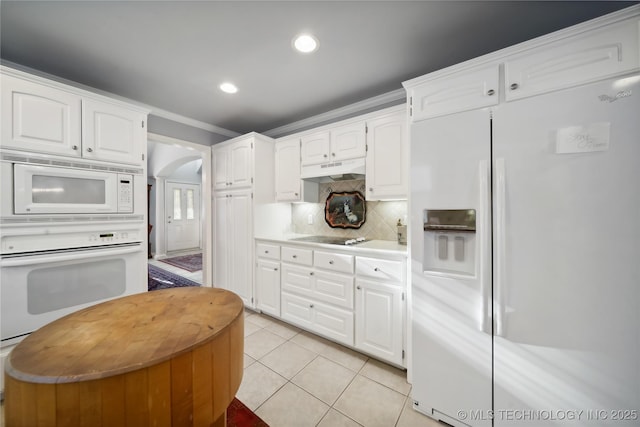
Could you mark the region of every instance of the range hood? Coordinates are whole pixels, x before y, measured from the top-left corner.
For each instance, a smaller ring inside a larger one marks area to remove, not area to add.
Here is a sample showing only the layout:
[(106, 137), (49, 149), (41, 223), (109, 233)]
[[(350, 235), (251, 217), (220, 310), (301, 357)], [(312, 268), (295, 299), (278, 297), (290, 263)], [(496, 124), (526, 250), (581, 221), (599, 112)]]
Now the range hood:
[(365, 158), (360, 158), (321, 164), (301, 166), (301, 178), (304, 180), (322, 183), (347, 180), (365, 179)]

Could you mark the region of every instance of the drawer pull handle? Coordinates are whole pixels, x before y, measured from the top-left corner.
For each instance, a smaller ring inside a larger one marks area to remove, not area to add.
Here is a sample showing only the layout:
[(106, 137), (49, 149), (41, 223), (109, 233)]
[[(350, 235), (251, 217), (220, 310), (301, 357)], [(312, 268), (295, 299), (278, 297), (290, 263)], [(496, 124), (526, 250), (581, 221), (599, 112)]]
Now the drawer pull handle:
[(487, 95), (489, 96), (493, 96), (495, 93), (496, 92), (492, 89), (490, 89), (487, 91)]
[(274, 271), (278, 271), (278, 268), (274, 268)]
[(297, 258), (297, 255), (292, 255), (292, 258), (295, 258), (293, 259)]
[(310, 304), (309, 307), (312, 308), (315, 306), (312, 304)]
[(361, 286), (359, 286), (355, 287), (359, 290), (361, 290)]
[(314, 274), (314, 272), (310, 272), (310, 275), (313, 276)]
[(335, 261), (331, 260), (330, 259), (329, 264), (333, 265), (335, 263), (333, 262)]
[(374, 269), (375, 273), (376, 272), (380, 271), (380, 269), (376, 267)]
[(264, 253), (267, 254), (270, 252), (267, 250), (265, 250)]
[(515, 90), (519, 88), (519, 85), (516, 83), (514, 83), (510, 85), (510, 89), (513, 90)]

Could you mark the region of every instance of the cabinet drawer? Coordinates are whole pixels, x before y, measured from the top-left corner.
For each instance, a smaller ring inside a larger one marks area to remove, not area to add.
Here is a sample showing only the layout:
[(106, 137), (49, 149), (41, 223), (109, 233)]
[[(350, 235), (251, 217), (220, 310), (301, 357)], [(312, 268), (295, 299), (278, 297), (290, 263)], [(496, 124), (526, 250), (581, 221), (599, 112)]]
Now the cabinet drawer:
[(314, 300), (282, 292), (282, 319), (339, 342), (348, 345), (353, 346), (354, 342), (354, 316), (353, 312), (330, 306)]
[(363, 276), (370, 277), (387, 281), (391, 280), (392, 281), (402, 282), (404, 275), (404, 262), (400, 261), (383, 260), (383, 259), (364, 257), (356, 257), (356, 274), (359, 276)]
[(316, 271), (314, 274), (315, 278), (314, 287), (314, 297), (320, 300), (346, 308), (353, 309), (354, 305), (354, 281), (353, 276), (347, 276), (340, 274), (336, 274), (325, 272)]
[(334, 271), (353, 274), (354, 268), (354, 257), (350, 255), (338, 254), (320, 251), (315, 251), (314, 256), (314, 266)]
[(292, 247), (282, 247), (281, 250), (282, 261), (284, 261), (298, 264), (303, 265), (312, 266), (313, 254), (312, 250)]
[(281, 286), (282, 290), (286, 290), (292, 292), (309, 296), (313, 295), (314, 283), (313, 269), (299, 267), (291, 265), (282, 264)]
[(269, 244), (263, 243), (258, 243), (256, 246), (256, 251), (257, 257), (278, 260), (280, 259), (280, 246), (276, 245)]

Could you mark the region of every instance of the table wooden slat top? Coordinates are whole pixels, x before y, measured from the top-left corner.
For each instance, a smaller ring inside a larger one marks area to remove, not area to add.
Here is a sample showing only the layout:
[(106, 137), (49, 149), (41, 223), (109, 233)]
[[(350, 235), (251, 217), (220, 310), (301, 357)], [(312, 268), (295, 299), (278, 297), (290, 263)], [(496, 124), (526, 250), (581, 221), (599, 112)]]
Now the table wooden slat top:
[(16, 379), (33, 383), (65, 383), (100, 379), (141, 369), (161, 363), (212, 340), (243, 313), (243, 303), (237, 295), (221, 289), (191, 287), (167, 289), (149, 292), (112, 300), (74, 313), (49, 324), (33, 333), (12, 351), (6, 367), (7, 374)]

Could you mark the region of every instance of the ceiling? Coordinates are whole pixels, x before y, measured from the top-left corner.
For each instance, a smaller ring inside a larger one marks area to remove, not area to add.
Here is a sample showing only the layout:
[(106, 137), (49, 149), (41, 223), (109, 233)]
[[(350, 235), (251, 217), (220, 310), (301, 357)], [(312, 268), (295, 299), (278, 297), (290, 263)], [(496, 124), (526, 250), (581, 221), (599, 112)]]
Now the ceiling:
[[(0, 5), (2, 59), (121, 96), (204, 123), (240, 133), (251, 131), (263, 132), (373, 97), (401, 90), (401, 82), (637, 3), (605, 1), (319, 1), (43, 1), (2, 1)], [(303, 31), (311, 31), (320, 41), (318, 52), (305, 55), (297, 53), (291, 47), (292, 37)], [(234, 82), (240, 89), (235, 95), (225, 94), (217, 88), (225, 79)]]

